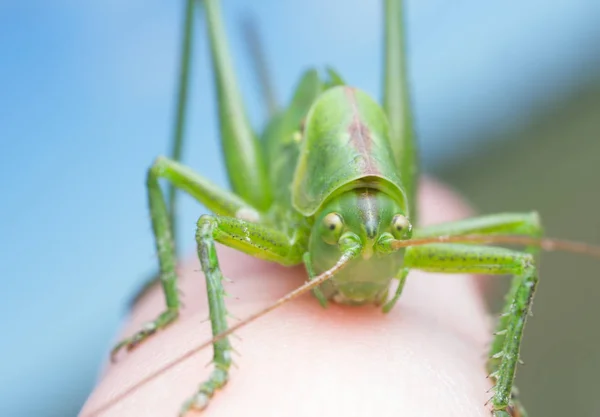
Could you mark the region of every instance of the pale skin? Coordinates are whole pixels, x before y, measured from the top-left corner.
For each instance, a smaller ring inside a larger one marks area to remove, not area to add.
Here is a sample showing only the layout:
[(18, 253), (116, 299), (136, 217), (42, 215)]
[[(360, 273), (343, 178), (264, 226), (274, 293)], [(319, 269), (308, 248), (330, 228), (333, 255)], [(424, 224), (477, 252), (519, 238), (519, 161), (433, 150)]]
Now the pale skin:
[[(356, 307), (331, 304), (324, 310), (309, 293), (236, 332), (241, 339), (232, 338), (233, 347), (241, 353), (234, 355), (234, 362), (241, 369), (232, 368), (229, 383), (212, 398), (210, 406), (201, 415), (190, 411), (189, 415), (216, 416), (399, 416), (490, 417), (490, 410), (484, 404), (491, 395), (486, 393), (492, 384), (486, 379), (485, 362), (493, 325), (484, 303), (480, 277), (454, 274), (429, 274), (412, 270), (398, 305), (387, 315), (375, 306)], [(195, 258), (183, 266), (179, 286), (185, 295), (180, 319), (107, 368), (80, 415), (85, 416), (163, 365), (211, 337), (205, 286), (198, 262)], [(220, 245), (219, 250), (220, 264), (226, 277), (234, 282), (226, 284), (228, 310), (237, 317), (244, 318), (302, 284), (307, 277), (303, 267), (286, 268), (264, 262)], [(156, 378), (101, 414), (106, 417), (176, 417), (183, 403), (210, 372), (211, 349), (205, 349)], [(419, 206), (423, 225), (456, 220), (473, 215), (467, 205), (454, 193), (434, 181), (427, 180), (422, 183)], [(130, 334), (164, 309), (164, 298), (159, 288), (155, 288), (138, 303), (121, 334)]]

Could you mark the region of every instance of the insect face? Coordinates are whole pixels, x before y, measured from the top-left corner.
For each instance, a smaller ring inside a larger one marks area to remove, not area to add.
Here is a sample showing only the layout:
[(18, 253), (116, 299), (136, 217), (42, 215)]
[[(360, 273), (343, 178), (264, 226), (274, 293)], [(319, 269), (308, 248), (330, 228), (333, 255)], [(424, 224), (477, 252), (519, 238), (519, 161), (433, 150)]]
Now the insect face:
[(374, 189), (364, 188), (346, 192), (334, 199), (325, 206), (317, 220), (313, 232), (313, 236), (317, 236), (328, 245), (339, 245), (341, 237), (350, 237), (360, 242), (363, 249), (362, 254), (364, 259), (368, 259), (376, 252), (387, 253), (379, 249), (378, 241), (391, 238), (402, 240), (409, 239), (412, 234), (412, 226), (409, 220), (402, 214), (399, 206), (385, 193)]
[(325, 270), (332, 266), (341, 255), (340, 246), (344, 240), (351, 239), (361, 246), (361, 254), (352, 262), (352, 266), (333, 277), (323, 290), (337, 301), (354, 304), (374, 302), (387, 290), (390, 280), (401, 265), (402, 256), (400, 252), (389, 252), (382, 243), (391, 239), (409, 239), (412, 232), (412, 226), (397, 203), (387, 193), (371, 188), (363, 188), (348, 191), (334, 198), (326, 204), (317, 216), (311, 235), (309, 250), (317, 273)]

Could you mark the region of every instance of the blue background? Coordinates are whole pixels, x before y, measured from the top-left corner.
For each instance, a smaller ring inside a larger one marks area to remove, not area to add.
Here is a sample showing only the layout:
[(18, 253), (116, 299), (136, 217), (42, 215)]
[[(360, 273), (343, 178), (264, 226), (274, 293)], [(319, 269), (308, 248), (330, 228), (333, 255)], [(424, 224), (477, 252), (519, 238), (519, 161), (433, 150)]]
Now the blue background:
[[(155, 265), (144, 187), (145, 171), (156, 155), (166, 153), (171, 132), (183, 1), (130, 0), (27, 2), (4, 0), (0, 5), (0, 234), (0, 330), (0, 416), (73, 416), (84, 401), (123, 314), (126, 300)], [(564, 91), (584, 83), (600, 60), (600, 3), (594, 0), (512, 1), (498, 2), (430, 0), (412, 0), (407, 5), (409, 63), (417, 126), (426, 166), (431, 167), (476, 155), (482, 131), (511, 131), (562, 95)], [(379, 2), (363, 0), (222, 1), (229, 37), (252, 121), (259, 128), (264, 120), (238, 22), (248, 12), (258, 20), (279, 98), (286, 101), (301, 71), (310, 65), (333, 65), (348, 82), (379, 96), (381, 11)], [(219, 149), (204, 22), (198, 23), (195, 40), (192, 91), (185, 161), (218, 184), (227, 185)], [(204, 209), (185, 197), (181, 223), (184, 249), (192, 250), (195, 220)]]

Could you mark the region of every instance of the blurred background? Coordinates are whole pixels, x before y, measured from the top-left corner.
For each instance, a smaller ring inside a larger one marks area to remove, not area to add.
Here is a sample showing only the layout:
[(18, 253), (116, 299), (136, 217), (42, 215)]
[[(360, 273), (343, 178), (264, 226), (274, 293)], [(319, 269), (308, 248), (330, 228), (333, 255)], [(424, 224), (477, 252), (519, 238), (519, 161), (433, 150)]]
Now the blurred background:
[[(185, 1), (128, 0), (28, 2), (0, 1), (0, 260), (0, 416), (75, 416), (90, 390), (132, 293), (156, 267), (144, 186), (146, 169), (157, 155), (167, 153), (172, 127), (179, 44)], [(480, 213), (539, 210), (549, 235), (600, 244), (600, 14), (600, 3), (594, 0), (544, 0), (489, 2), (471, 0), (407, 0), (407, 20), (410, 80), (425, 171), (442, 179), (464, 194)], [(302, 70), (309, 66), (333, 65), (351, 83), (379, 97), (381, 66), (381, 2), (372, 0), (222, 1), (229, 38), (252, 121), (260, 129), (266, 114), (260, 102), (240, 24), (246, 14), (255, 17), (263, 39), (279, 100), (287, 101)], [(600, 263), (568, 254), (545, 254), (542, 263), (542, 281), (524, 343), (524, 361), (517, 379), (530, 416), (600, 416), (600, 398), (597, 394), (599, 370)], [(226, 185), (218, 138), (204, 22), (198, 14), (185, 162), (219, 184)], [(192, 251), (195, 221), (204, 208), (184, 197), (180, 224), (184, 251)], [(502, 293), (500, 287), (490, 302), (495, 306)]]

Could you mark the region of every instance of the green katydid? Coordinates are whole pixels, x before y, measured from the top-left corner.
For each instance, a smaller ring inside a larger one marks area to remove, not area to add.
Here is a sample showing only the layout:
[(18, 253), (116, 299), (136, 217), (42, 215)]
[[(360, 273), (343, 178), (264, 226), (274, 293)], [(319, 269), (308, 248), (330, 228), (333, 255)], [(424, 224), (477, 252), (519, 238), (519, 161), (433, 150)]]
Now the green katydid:
[[(113, 349), (113, 358), (121, 348), (131, 349), (178, 318), (180, 302), (176, 286), (174, 232), (175, 188), (188, 192), (213, 213), (198, 219), (196, 237), (199, 257), (206, 280), (213, 339), (197, 349), (213, 345), (213, 370), (210, 376), (183, 406), (182, 414), (191, 408), (204, 409), (215, 392), (227, 383), (232, 348), (227, 335), (244, 325), (310, 289), (323, 306), (330, 302), (349, 304), (382, 304), (386, 313), (397, 303), (410, 269), (451, 273), (509, 274), (514, 277), (491, 347), (488, 369), (495, 385), (490, 403), (494, 417), (527, 415), (515, 395), (514, 380), (522, 334), (538, 280), (535, 256), (539, 248), (585, 253), (600, 257), (600, 250), (588, 246), (541, 238), (542, 230), (537, 213), (510, 213), (481, 217), (424, 228), (417, 227), (415, 199), (418, 170), (405, 67), (401, 0), (385, 0), (385, 56), (382, 106), (361, 90), (347, 86), (337, 73), (330, 69), (324, 78), (315, 69), (305, 72), (288, 107), (276, 112), (262, 135), (257, 139), (247, 121), (224, 34), (218, 0), (199, 1), (206, 12), (219, 109), (221, 139), (232, 192), (223, 190), (178, 162), (186, 102), (189, 57), (195, 0), (187, 0), (178, 119), (173, 158), (159, 157), (149, 170), (147, 180), (150, 210), (160, 266), (160, 280), (166, 297), (166, 311)], [(304, 264), (310, 281), (268, 308), (229, 328), (227, 321), (221, 274), (215, 248), (215, 241), (262, 259), (288, 266)], [(483, 246), (487, 243), (521, 244), (527, 247), (525, 251)], [(168, 205), (158, 181), (165, 178), (170, 184)], [(392, 280), (399, 280), (394, 296), (387, 298)]]

